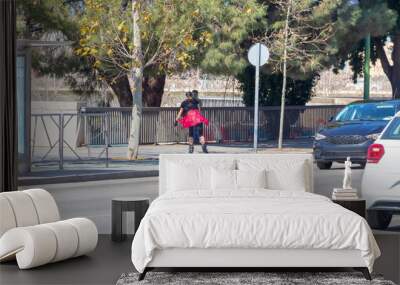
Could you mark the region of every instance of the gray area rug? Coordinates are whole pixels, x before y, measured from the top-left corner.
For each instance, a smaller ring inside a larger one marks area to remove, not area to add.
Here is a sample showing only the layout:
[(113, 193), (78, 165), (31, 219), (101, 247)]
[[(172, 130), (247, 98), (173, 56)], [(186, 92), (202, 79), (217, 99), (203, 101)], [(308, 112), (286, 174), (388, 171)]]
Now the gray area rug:
[(156, 284), (160, 285), (167, 284), (175, 285), (194, 284), (199, 284), (228, 285), (235, 284), (240, 285), (245, 284), (290, 285), (304, 284), (345, 285), (356, 285), (360, 284), (377, 285), (396, 285), (393, 282), (385, 280), (380, 276), (374, 276), (372, 281), (366, 280), (361, 273), (355, 272), (320, 272), (316, 273), (308, 272), (281, 272), (277, 273), (271, 272), (185, 272), (148, 272), (144, 280), (138, 282), (138, 273), (134, 273), (122, 274), (116, 285), (136, 285)]

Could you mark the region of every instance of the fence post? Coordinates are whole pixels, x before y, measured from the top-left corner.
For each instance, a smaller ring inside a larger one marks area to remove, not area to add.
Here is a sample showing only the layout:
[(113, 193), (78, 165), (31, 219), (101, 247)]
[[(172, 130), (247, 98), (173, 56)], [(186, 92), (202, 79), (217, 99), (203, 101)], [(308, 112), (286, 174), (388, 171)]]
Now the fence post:
[(105, 151), (106, 155), (106, 168), (110, 167), (109, 166), (109, 128), (109, 120), (111, 115), (110, 113), (106, 113), (104, 119), (105, 117), (105, 141), (106, 147)]
[(63, 168), (63, 154), (64, 136), (64, 116), (63, 114), (59, 114), (59, 169), (62, 170)]
[(37, 123), (37, 116), (35, 116), (35, 119), (33, 135), (32, 149), (31, 156), (31, 160), (30, 164), (31, 163), (30, 167), (32, 167), (32, 160), (34, 159), (34, 155), (36, 144), (36, 139)]

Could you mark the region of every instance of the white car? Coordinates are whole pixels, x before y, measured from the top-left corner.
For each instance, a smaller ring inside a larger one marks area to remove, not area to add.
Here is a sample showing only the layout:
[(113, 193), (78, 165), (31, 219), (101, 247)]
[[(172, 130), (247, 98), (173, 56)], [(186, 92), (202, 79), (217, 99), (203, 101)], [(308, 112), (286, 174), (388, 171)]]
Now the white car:
[(367, 163), (362, 180), (362, 186), (361, 191), (362, 197), (367, 201), (367, 218), (371, 227), (377, 229), (386, 229), (390, 223), (393, 215), (400, 215), (400, 112), (398, 112), (382, 132), (378, 139), (369, 147), (367, 157)]

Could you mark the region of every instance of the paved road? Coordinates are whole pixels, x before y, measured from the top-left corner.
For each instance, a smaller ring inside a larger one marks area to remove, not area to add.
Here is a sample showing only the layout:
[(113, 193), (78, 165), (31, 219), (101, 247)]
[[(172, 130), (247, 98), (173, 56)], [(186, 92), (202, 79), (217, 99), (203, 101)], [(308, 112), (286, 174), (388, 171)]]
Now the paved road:
[[(159, 154), (180, 153), (188, 153), (188, 146), (185, 144), (165, 144), (161, 145), (141, 145), (139, 148), (139, 159), (135, 161), (127, 161), (126, 156), (127, 146), (117, 146), (109, 148), (109, 168), (106, 168), (106, 163), (104, 149), (99, 147), (89, 149), (85, 147), (80, 147), (74, 150), (79, 156), (81, 160), (68, 148), (64, 148), (64, 169), (69, 172), (74, 171), (91, 171), (120, 170), (149, 171), (157, 169)], [(45, 177), (47, 173), (57, 175), (62, 175), (62, 171), (58, 171), (59, 165), (59, 157), (58, 149), (54, 148), (47, 156), (48, 148), (35, 148), (33, 159), (34, 163), (32, 169), (36, 173), (43, 173)], [(213, 144), (209, 145), (209, 153), (244, 153), (253, 152), (252, 144), (240, 143), (234, 144)], [(312, 139), (293, 139), (291, 140), (285, 140), (283, 145), (285, 149), (312, 149)], [(259, 151), (262, 151), (277, 147), (277, 141), (264, 142), (259, 144)], [(201, 153), (201, 146), (195, 145), (195, 153)], [(42, 160), (45, 155), (44, 162)]]
[[(75, 150), (81, 159), (78, 159), (70, 149), (65, 149), (63, 169), (59, 169), (59, 161), (58, 152), (54, 149), (44, 161), (32, 163), (32, 172), (19, 176), (20, 185), (36, 185), (44, 183), (64, 182), (83, 181), (113, 179), (144, 177), (157, 175), (158, 167), (158, 159), (160, 154), (183, 154), (188, 152), (188, 146), (185, 144), (165, 144), (161, 145), (141, 145), (139, 149), (139, 156), (138, 160), (126, 160), (126, 146), (111, 147), (109, 153), (108, 168), (104, 156), (104, 152), (101, 156), (102, 148), (92, 148), (88, 158), (88, 149), (82, 147)], [(246, 143), (236, 143), (232, 144), (213, 144), (209, 145), (209, 153), (253, 153), (252, 144)], [(285, 151), (298, 150), (312, 152), (312, 139), (292, 139), (290, 140), (285, 140), (283, 146)], [(264, 142), (259, 144), (258, 152), (265, 152), (277, 149), (277, 141)], [(40, 161), (40, 157), (46, 153), (48, 149), (36, 149), (33, 161)], [(195, 153), (202, 153), (201, 148), (197, 145), (195, 148)]]
[[(41, 185), (35, 186), (44, 188), (51, 192), (59, 205), (61, 214), (63, 218), (70, 218), (78, 216), (85, 216), (94, 220), (99, 228), (100, 233), (110, 233), (110, 225), (111, 201), (112, 197), (125, 196), (147, 196), (153, 199), (157, 197), (158, 189), (158, 177), (149, 177), (147, 178), (121, 179), (111, 180), (69, 183)], [(343, 174), (343, 166), (340, 164), (335, 164), (332, 170), (319, 170), (316, 166), (314, 169), (314, 174), (315, 192), (330, 197), (333, 187), (341, 187)], [(360, 189), (361, 181), (363, 170), (355, 168), (353, 170), (353, 183), (354, 187)], [(24, 190), (30, 186), (23, 186)]]

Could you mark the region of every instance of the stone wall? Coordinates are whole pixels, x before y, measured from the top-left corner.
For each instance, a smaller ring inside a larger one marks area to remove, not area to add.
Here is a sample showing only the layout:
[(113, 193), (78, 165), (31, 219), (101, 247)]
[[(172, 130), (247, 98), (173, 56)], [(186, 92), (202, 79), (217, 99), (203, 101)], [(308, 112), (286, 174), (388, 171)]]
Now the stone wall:
[[(164, 92), (164, 96), (162, 102), (162, 106), (176, 107), (185, 98), (184, 93), (197, 88), (202, 98), (214, 98), (220, 102), (237, 101), (241, 96), (241, 91), (239, 88), (239, 84), (234, 77), (220, 76), (215, 76), (202, 73), (198, 70), (193, 70), (182, 74), (167, 77)], [(321, 73), (320, 78), (314, 90), (314, 96), (309, 104), (345, 104), (352, 101), (361, 99), (363, 95), (363, 78), (359, 78), (355, 84), (352, 79), (352, 72), (349, 66), (337, 74), (330, 70), (325, 71)], [(114, 99), (110, 90), (103, 90), (89, 97), (83, 97), (73, 93), (62, 79), (47, 77), (38, 77), (32, 72), (32, 97), (33, 101), (64, 101), (81, 102), (89, 106), (95, 106), (100, 105), (106, 97), (111, 106), (118, 106), (118, 102)], [(376, 65), (371, 65), (371, 98), (391, 98), (391, 86), (378, 61)]]
[[(312, 101), (320, 100), (321, 102), (326, 101), (326, 102), (333, 101), (343, 101), (344, 99), (353, 100), (351, 99), (357, 100), (363, 98), (364, 82), (364, 78), (359, 78), (355, 84), (352, 79), (353, 73), (348, 65), (345, 69), (340, 71), (340, 73), (336, 74), (331, 70), (326, 71), (321, 73), (319, 81), (314, 90), (315, 96)], [(391, 98), (392, 95), (390, 83), (383, 71), (379, 61), (375, 65), (371, 65), (370, 74), (371, 72), (370, 85), (370, 98)]]

